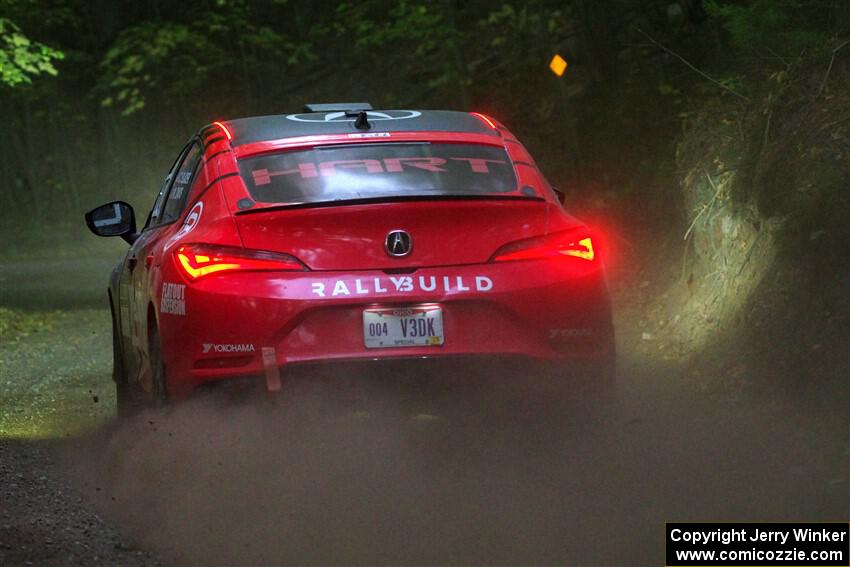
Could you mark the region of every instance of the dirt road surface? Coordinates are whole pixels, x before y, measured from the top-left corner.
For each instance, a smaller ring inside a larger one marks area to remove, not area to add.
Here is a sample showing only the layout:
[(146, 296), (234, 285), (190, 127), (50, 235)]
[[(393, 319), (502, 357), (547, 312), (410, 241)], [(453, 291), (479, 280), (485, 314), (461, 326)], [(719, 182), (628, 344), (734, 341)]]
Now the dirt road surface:
[[(62, 309), (51, 329), (0, 344), (0, 433), (0, 564), (234, 565), (239, 564), (519, 564), (660, 565), (663, 559), (665, 521), (846, 521), (850, 516), (850, 433), (793, 407), (706, 398), (688, 385), (677, 367), (639, 352), (640, 334), (625, 308), (620, 308), (620, 390), (616, 404), (597, 423), (558, 413), (511, 418), (465, 407), (465, 400), (440, 401), (414, 410), (386, 395), (363, 404), (335, 405), (315, 395), (235, 402), (209, 397), (120, 423), (112, 417), (108, 314), (104, 309), (78, 308), (97, 305), (97, 289), (64, 303), (41, 306)], [(34, 272), (4, 268), (2, 302), (16, 302), (13, 290)]]

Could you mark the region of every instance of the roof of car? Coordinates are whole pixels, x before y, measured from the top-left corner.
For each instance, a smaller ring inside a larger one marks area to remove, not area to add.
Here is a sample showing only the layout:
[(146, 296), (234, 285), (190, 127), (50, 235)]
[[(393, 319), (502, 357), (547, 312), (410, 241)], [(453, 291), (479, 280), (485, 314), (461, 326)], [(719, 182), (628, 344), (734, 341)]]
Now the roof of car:
[[(233, 146), (300, 136), (358, 133), (372, 135), (383, 132), (448, 131), (500, 136), (498, 132), (478, 116), (465, 112), (433, 110), (363, 110), (359, 111), (310, 112), (291, 114), (250, 117), (224, 121)], [(355, 123), (359, 114), (365, 112), (369, 128), (356, 128)]]

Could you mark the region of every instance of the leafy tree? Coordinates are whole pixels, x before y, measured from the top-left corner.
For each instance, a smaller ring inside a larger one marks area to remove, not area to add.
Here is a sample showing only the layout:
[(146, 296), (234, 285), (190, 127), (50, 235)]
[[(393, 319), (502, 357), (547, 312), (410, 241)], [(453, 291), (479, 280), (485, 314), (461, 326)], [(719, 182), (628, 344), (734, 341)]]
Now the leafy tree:
[[(447, 20), (449, 3), (423, 2), (403, 0), (393, 5), (379, 0), (368, 0), (353, 2), (343, 2), (337, 8), (332, 22), (327, 28), (328, 37), (343, 38), (351, 49), (342, 55), (371, 81), (377, 81), (380, 86), (376, 89), (372, 86), (368, 90), (380, 90), (385, 105), (396, 106), (427, 98), (440, 98), (447, 83), (462, 91), (468, 85), (463, 70), (459, 68), (455, 54), (461, 39), (456, 27)], [(373, 77), (369, 70), (381, 68), (393, 69), (392, 77)]]
[(0, 82), (4, 83), (9, 86), (14, 86), (24, 83), (32, 83), (31, 77), (44, 73), (55, 76), (57, 71), (53, 64), (53, 60), (60, 60), (64, 58), (64, 53), (41, 43), (30, 40), (15, 23), (6, 18), (0, 18)]
[(145, 107), (145, 93), (162, 86), (168, 94), (181, 92), (194, 87), (202, 80), (210, 62), (200, 60), (199, 55), (211, 48), (207, 37), (187, 25), (168, 22), (143, 22), (122, 32), (111, 49), (107, 53), (102, 65), (105, 72), (105, 85), (109, 93), (101, 102), (105, 107), (117, 103), (123, 107), (122, 114), (129, 115)]
[[(284, 67), (312, 61), (313, 57), (310, 44), (291, 40), (276, 27), (261, 22), (268, 14), (261, 5), (235, 1), (219, 1), (211, 10), (200, 4), (195, 11), (189, 10), (175, 21), (164, 21), (158, 18), (140, 21), (122, 31), (109, 48), (101, 64), (102, 74), (97, 88), (103, 93), (101, 101), (104, 106), (118, 106), (126, 117), (145, 107), (147, 98), (156, 92), (164, 97), (184, 102), (194, 97), (209, 98), (209, 85), (217, 85), (216, 94), (225, 99), (234, 97), (238, 92), (244, 104), (263, 91), (263, 77), (279, 74)], [(272, 2), (267, 8), (272, 10), (286, 3)]]

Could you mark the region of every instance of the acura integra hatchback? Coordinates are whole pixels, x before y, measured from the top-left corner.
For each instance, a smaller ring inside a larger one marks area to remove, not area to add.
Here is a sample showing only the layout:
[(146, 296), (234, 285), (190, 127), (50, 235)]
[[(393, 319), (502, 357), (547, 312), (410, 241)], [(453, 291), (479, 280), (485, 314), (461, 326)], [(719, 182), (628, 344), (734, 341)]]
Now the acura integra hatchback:
[(87, 226), (98, 236), (121, 236), (131, 247), (112, 274), (108, 291), (113, 323), (115, 377), (120, 407), (141, 396), (152, 401), (184, 398), (201, 385), (251, 377), (270, 391), (285, 389), (288, 372), (304, 365), (362, 361), (374, 365), (403, 360), (426, 364), (425, 360), (465, 361), (520, 360), (525, 381), (532, 375), (565, 389), (573, 387), (565, 378), (579, 367), (578, 378), (594, 390), (609, 390), (614, 376), (614, 342), (610, 304), (598, 239), (584, 224), (563, 211), (558, 191), (549, 184), (523, 145), (497, 120), (480, 114), (448, 111), (374, 110), (366, 103), (308, 105), (302, 113), (226, 120), (205, 126), (184, 145), (163, 183), (140, 232), (131, 205), (117, 200), (86, 213)]

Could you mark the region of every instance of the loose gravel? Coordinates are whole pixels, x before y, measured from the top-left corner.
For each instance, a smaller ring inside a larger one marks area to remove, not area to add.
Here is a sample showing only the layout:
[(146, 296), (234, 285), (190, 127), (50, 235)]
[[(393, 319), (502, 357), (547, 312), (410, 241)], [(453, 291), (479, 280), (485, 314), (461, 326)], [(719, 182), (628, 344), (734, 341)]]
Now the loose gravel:
[(0, 565), (8, 566), (25, 565), (43, 566), (76, 565), (86, 566), (105, 565), (119, 565), (131, 567), (158, 566), (163, 564), (157, 556), (150, 552), (137, 549), (130, 541), (104, 522), (70, 485), (63, 480), (49, 443), (0, 439)]

